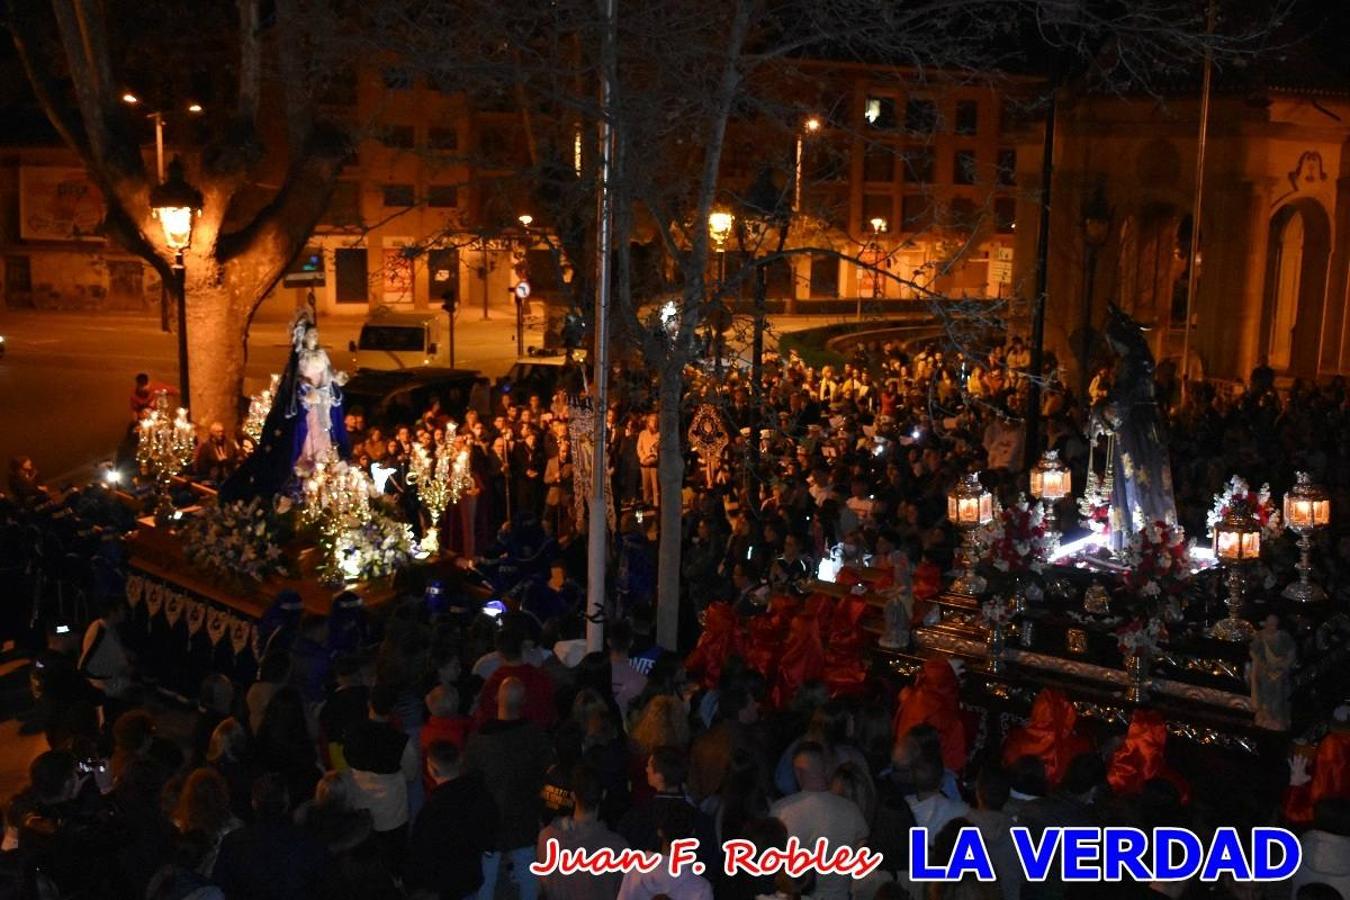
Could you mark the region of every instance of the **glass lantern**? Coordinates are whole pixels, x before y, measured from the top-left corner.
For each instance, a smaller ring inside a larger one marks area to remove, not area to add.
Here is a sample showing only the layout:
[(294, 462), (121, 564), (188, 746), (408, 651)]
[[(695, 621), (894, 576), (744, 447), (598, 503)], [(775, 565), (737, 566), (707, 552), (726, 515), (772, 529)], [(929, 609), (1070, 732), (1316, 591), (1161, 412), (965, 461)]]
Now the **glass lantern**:
[(1242, 568), (1259, 558), (1261, 541), (1260, 525), (1244, 502), (1234, 502), (1215, 530), (1215, 552), (1217, 558), (1228, 566), (1227, 582), (1228, 594), (1226, 601), (1229, 615), (1212, 626), (1211, 636), (1221, 640), (1237, 642), (1250, 641), (1255, 630), (1252, 624), (1239, 616), (1242, 604), (1243, 584)]
[(1051, 503), (1069, 495), (1072, 491), (1071, 471), (1059, 460), (1058, 450), (1047, 450), (1030, 472), (1030, 492), (1033, 496)]
[(948, 496), (948, 518), (956, 527), (968, 530), (976, 528), (991, 521), (993, 517), (992, 495), (980, 484), (977, 473), (969, 473), (952, 490)]
[(993, 497), (980, 483), (976, 473), (968, 473), (948, 494), (948, 520), (963, 532), (963, 544), (961, 550), (963, 569), (950, 587), (953, 592), (976, 597), (986, 591), (986, 580), (975, 571), (976, 558), (975, 533), (981, 526), (991, 521), (993, 517)]
[(1313, 483), (1307, 472), (1297, 472), (1296, 483), (1285, 496), (1283, 506), (1285, 522), (1299, 537), (1297, 544), (1300, 550), (1300, 558), (1295, 567), (1299, 578), (1287, 586), (1282, 593), (1284, 598), (1301, 603), (1318, 602), (1325, 599), (1325, 591), (1310, 579), (1311, 570), (1312, 533), (1328, 525), (1330, 521), (1331, 501), (1328, 492), (1320, 486)]

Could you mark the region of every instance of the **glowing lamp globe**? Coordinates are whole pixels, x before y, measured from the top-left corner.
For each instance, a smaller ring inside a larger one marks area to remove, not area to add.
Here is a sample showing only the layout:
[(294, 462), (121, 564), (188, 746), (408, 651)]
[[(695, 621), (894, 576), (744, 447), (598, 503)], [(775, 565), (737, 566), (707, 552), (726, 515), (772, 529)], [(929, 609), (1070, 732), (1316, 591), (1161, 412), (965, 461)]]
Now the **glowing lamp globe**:
[(730, 235), (734, 222), (734, 217), (730, 212), (722, 211), (714, 211), (709, 214), (708, 223), (709, 235), (717, 245), (722, 245)]
[(149, 200), (153, 215), (159, 222), (163, 230), (165, 243), (170, 249), (180, 253), (190, 246), (194, 220), (200, 212), (203, 201), (201, 193), (185, 181), (182, 160), (176, 157), (168, 165), (168, 178), (151, 190)]
[(1313, 484), (1308, 473), (1298, 472), (1295, 486), (1285, 495), (1283, 503), (1283, 513), (1286, 524), (1297, 532), (1325, 527), (1330, 522), (1331, 502), (1330, 497), (1326, 490), (1319, 485)]
[(1030, 492), (1033, 496), (1052, 503), (1072, 493), (1071, 471), (1059, 460), (1058, 451), (1048, 449), (1030, 472)]
[(1215, 555), (1222, 561), (1230, 564), (1247, 562), (1259, 558), (1261, 543), (1261, 532), (1259, 523), (1243, 503), (1234, 503), (1229, 512), (1215, 529)]
[(993, 517), (992, 496), (980, 483), (976, 473), (969, 473), (952, 490), (948, 496), (948, 519), (959, 528), (972, 529), (991, 521)]

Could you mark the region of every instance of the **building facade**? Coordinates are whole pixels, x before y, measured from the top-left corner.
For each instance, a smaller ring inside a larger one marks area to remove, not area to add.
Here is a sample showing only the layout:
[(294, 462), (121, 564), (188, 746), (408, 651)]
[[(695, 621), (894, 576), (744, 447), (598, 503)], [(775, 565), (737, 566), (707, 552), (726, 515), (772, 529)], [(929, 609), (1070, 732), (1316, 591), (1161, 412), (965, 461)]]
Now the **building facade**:
[[(1186, 331), (1200, 108), (1198, 97), (1157, 99), (1093, 97), (1066, 108), (1056, 137), (1047, 336), (1064, 360), (1077, 364), (1084, 326), (1099, 330), (1109, 303), (1116, 303), (1149, 328), (1156, 356), (1179, 361), (1188, 348), (1192, 374), (1241, 380), (1264, 361), (1285, 379), (1331, 377), (1350, 368), (1350, 325), (1346, 316), (1350, 238), (1350, 92), (1305, 88), (1213, 95), (1207, 136), (1194, 293), (1189, 303), (1190, 335)], [(1035, 239), (1019, 233), (1019, 282), (1030, 284)], [(1104, 227), (1094, 247), (1089, 221), (1103, 216)]]

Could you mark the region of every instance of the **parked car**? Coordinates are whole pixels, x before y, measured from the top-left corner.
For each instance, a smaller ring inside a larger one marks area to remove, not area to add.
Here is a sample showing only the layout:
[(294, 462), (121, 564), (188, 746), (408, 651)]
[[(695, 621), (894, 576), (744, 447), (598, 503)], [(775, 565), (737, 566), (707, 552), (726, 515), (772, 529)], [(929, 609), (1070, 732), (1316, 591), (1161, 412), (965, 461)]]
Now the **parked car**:
[(412, 422), (430, 406), (433, 399), (438, 399), (444, 412), (456, 421), (462, 420), (464, 412), (472, 404), (475, 385), (480, 384), (486, 389), (487, 379), (474, 370), (421, 368), (390, 371), (364, 370), (353, 376), (343, 389), (345, 409), (361, 408), (368, 423), (385, 426), (395, 422)]
[(570, 393), (580, 393), (584, 391), (585, 379), (590, 376), (586, 369), (584, 353), (577, 352), (570, 364), (564, 356), (537, 357), (520, 358), (496, 384), (493, 392), (494, 400), (509, 392), (517, 404), (526, 404), (531, 394), (538, 394), (546, 407), (558, 387), (564, 387)]

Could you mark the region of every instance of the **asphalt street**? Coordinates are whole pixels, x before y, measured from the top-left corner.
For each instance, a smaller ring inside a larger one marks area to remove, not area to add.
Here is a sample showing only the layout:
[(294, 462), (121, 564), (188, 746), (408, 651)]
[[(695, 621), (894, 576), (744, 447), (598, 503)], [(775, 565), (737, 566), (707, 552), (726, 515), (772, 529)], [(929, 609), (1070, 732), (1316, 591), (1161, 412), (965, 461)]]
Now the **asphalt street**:
[[(177, 337), (160, 331), (158, 317), (97, 313), (0, 311), (0, 335), (5, 338), (6, 352), (0, 362), (0, 463), (7, 467), (14, 455), (31, 455), (45, 481), (54, 485), (83, 481), (100, 462), (110, 460), (130, 421), (129, 399), (136, 373), (146, 371), (157, 381), (177, 384)], [(459, 319), (456, 338), (456, 366), (476, 370), (494, 379), (504, 374), (516, 358), (514, 316), (503, 307), (486, 322), (474, 316)], [(281, 372), (289, 349), (285, 322), (255, 322), (250, 338), (245, 390), (250, 394), (265, 386), (271, 373)], [(324, 316), (319, 321), (321, 340), (338, 368), (353, 369), (348, 342), (357, 336), (361, 320)], [(839, 316), (780, 316), (770, 322), (768, 346), (774, 346), (774, 334), (841, 321)], [(748, 358), (749, 327), (737, 327), (729, 336), (728, 352)], [(527, 346), (540, 343), (538, 328), (526, 333)]]

